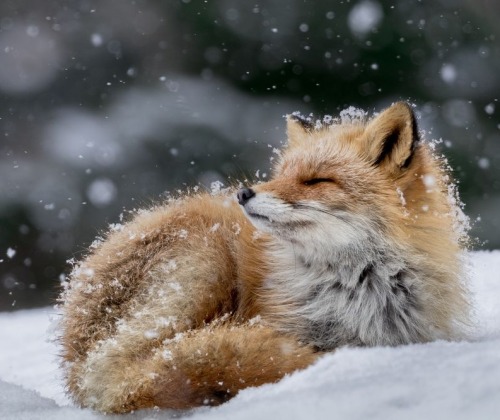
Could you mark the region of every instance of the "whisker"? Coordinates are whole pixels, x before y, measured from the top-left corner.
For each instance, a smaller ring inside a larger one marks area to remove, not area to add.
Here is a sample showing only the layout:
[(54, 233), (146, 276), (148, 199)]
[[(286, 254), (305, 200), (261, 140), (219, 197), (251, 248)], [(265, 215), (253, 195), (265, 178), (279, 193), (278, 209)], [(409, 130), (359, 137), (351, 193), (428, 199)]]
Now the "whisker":
[(324, 209), (319, 208), (305, 204), (303, 204), (299, 203), (301, 204), (296, 204), (294, 205), (295, 209), (311, 210), (315, 211), (329, 215), (333, 217), (337, 217), (334, 213)]

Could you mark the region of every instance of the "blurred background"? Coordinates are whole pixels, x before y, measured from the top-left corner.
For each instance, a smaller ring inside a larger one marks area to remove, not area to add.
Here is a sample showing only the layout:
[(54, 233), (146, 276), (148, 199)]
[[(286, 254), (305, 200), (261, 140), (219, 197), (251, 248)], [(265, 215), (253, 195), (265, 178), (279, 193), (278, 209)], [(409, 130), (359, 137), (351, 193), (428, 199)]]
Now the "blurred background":
[(58, 284), (68, 271), (67, 259), (77, 258), (107, 224), (119, 222), (127, 212), (161, 200), (178, 189), (199, 184), (208, 187), (215, 181), (263, 179), (271, 166), (272, 150), (285, 140), (284, 114), (297, 110), (332, 115), (351, 105), (373, 112), (401, 99), (415, 103), (426, 138), (442, 139), (440, 146), (454, 168), (467, 214), (472, 218), (476, 248), (500, 248), (500, 3), (496, 0), (398, 0), (290, 1), (171, 0), (1, 0), (0, 5), (0, 311), (54, 304)]

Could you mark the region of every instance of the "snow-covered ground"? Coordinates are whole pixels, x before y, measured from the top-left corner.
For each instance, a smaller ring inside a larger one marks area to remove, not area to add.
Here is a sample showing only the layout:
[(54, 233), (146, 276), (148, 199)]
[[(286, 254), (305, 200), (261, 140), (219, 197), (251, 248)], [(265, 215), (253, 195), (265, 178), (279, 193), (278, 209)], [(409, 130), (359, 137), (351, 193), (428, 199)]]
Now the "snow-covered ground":
[[(246, 390), (229, 402), (217, 408), (202, 408), (188, 413), (184, 412), (147, 410), (124, 416), (129, 419), (163, 419), (188, 417), (195, 420), (202, 419), (358, 419), (500, 419), (500, 251), (472, 253), (471, 289), (475, 296), (476, 329), (467, 342), (439, 342), (390, 348), (342, 348), (304, 371), (293, 374), (279, 383)], [(57, 363), (57, 347), (49, 340), (51, 308), (0, 314), (0, 418), (5, 420), (44, 419), (102, 419), (112, 417), (74, 407), (64, 394)]]

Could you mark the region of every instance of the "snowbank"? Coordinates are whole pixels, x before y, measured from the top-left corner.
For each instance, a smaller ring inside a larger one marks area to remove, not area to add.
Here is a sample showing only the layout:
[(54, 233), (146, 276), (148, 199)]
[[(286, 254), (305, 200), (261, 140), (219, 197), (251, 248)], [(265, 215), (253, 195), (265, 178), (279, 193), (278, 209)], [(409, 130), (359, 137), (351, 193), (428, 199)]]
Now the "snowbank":
[[(217, 408), (203, 408), (189, 413), (149, 410), (124, 416), (128, 419), (162, 419), (186, 417), (193, 419), (229, 419), (233, 420), (260, 419), (391, 419), (420, 419), (424, 418), (455, 419), (496, 419), (500, 410), (500, 251), (472, 253), (471, 286), (476, 302), (476, 330), (468, 342), (437, 342), (393, 348), (344, 348), (324, 358), (308, 369), (290, 376), (279, 383), (245, 390), (231, 401)], [(111, 418), (91, 411), (74, 407), (64, 394), (57, 364), (57, 349), (48, 339), (50, 309), (0, 313), (0, 329), (2, 336), (0, 347), (0, 419), (72, 419), (79, 420)]]

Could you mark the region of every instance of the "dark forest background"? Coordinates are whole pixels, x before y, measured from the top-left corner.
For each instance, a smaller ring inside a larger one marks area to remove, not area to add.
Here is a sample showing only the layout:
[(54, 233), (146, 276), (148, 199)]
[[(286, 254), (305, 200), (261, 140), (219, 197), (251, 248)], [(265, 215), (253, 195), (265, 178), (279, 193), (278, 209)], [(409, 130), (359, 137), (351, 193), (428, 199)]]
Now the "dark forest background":
[(472, 218), (476, 248), (500, 248), (500, 24), (500, 2), (493, 0), (354, 0), (350, 1), (108, 0), (2, 0), (0, 7), (0, 311), (53, 304), (58, 284), (68, 270), (67, 259), (77, 258), (107, 224), (119, 222), (123, 213), (165, 198), (168, 192), (198, 184), (209, 188), (213, 181), (253, 179), (268, 171), (273, 150), (285, 139), (283, 115), (294, 111), (334, 114), (351, 105), (373, 112), (401, 99), (417, 105), (420, 125), (428, 138), (442, 139), (440, 146), (454, 168), (467, 214)]

